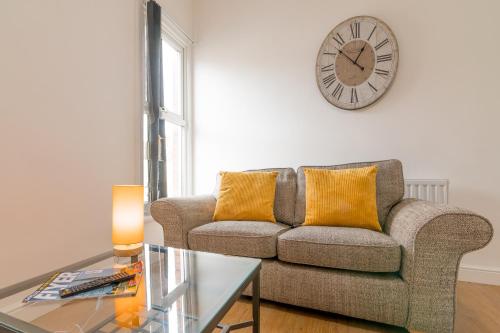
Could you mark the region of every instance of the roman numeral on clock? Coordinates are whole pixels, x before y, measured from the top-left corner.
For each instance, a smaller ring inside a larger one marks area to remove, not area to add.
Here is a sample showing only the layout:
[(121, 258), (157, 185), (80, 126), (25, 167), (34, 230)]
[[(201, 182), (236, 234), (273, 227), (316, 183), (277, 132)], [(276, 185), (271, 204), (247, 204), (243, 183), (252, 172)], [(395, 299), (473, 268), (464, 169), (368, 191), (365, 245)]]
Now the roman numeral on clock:
[(377, 92), (378, 91), (369, 81), (368, 84), (369, 86), (373, 92)]
[(381, 55), (377, 56), (377, 63), (389, 61), (393, 60), (392, 59), (392, 54), (384, 54), (386, 55)]
[(367, 39), (369, 41), (377, 27), (378, 26), (374, 26), (374, 27), (370, 33)]
[(351, 88), (351, 103), (358, 103), (358, 98), (356, 88)]
[(335, 74), (331, 74), (323, 78), (323, 84), (328, 88), (336, 81), (336, 77)]
[(344, 87), (341, 83), (338, 83), (332, 94), (333, 97), (337, 98), (338, 101), (343, 93)]
[(323, 52), (324, 55), (329, 55), (336, 56), (336, 53), (328, 52)]
[(336, 36), (332, 37), (339, 45), (340, 46), (342, 46), (345, 42), (342, 37), (339, 33), (335, 34), (338, 36), (334, 37)]
[(389, 42), (387, 38), (385, 39), (375, 46), (375, 50), (379, 50), (381, 48)]
[(330, 64), (330, 65), (323, 66), (321, 69), (322, 73), (323, 72), (333, 71), (334, 70), (333, 65), (334, 64)]
[(387, 76), (389, 75), (389, 71), (380, 69), (375, 69), (375, 73), (381, 76)]
[(360, 38), (360, 22), (352, 22), (350, 26), (352, 39), (359, 38)]

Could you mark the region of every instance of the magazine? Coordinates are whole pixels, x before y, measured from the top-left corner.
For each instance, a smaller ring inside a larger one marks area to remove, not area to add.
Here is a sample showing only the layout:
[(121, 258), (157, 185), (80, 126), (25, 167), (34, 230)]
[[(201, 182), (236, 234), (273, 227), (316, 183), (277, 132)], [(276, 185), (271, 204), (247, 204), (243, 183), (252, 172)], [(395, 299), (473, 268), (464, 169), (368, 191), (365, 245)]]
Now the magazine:
[(143, 264), (141, 260), (138, 262), (119, 269), (108, 268), (106, 269), (56, 273), (52, 276), (34, 292), (25, 298), (23, 302), (62, 300), (59, 294), (59, 290), (84, 283), (94, 279), (109, 276), (124, 271), (130, 274), (134, 273), (136, 274), (133, 279), (115, 284), (106, 286), (64, 298), (65, 300), (70, 299), (80, 299), (111, 296), (117, 297), (128, 296), (134, 296), (137, 292), (142, 276), (143, 268)]

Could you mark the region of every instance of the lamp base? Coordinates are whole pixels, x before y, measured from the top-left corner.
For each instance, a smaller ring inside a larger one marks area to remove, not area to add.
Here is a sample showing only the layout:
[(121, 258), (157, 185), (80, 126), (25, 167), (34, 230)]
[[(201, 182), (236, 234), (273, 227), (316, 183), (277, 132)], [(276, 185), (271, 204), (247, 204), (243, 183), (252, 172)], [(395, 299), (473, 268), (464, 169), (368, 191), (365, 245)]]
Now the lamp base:
[(113, 248), (113, 252), (114, 256), (121, 257), (137, 257), (143, 250), (143, 244), (142, 242), (140, 243), (131, 244), (125, 245), (114, 245)]

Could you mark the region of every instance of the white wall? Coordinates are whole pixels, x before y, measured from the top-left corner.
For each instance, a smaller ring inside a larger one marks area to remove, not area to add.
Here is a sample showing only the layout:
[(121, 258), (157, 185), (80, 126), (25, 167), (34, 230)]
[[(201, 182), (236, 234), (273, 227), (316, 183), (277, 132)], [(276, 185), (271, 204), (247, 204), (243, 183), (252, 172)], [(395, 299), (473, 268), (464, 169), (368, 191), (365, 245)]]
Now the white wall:
[(193, 0), (155, 0), (160, 4), (162, 8), (162, 15), (166, 15), (172, 19), (181, 29), (189, 37), (193, 36)]
[[(21, 1), (2, 1), (0, 5), (0, 138), (1, 147), (0, 174), (0, 262), (3, 268), (0, 277), (0, 288), (111, 249), (111, 188), (112, 184), (141, 183), (140, 166), (142, 101), (141, 96), (141, 41), (143, 8), (141, 0), (78, 1), (74, 0), (25, 0)], [(164, 9), (181, 20), (180, 24), (186, 31), (191, 31), (191, 0), (168, 0)]]
[(139, 183), (140, 139), (140, 94), (139, 7), (137, 1), (2, 1), (0, 12), (1, 67), (0, 86), (0, 132), (2, 155), (0, 200), (2, 224), (0, 261), (4, 267), (8, 267), (8, 273), (1, 276), (0, 287), (103, 252), (110, 249), (111, 184)]
[[(195, 192), (206, 193), (212, 190), (215, 173), (219, 170), (239, 170), (248, 168), (332, 164), (347, 162), (399, 158), (403, 163), (406, 178), (448, 178), (451, 183), (450, 204), (467, 207), (488, 217), (499, 231), (500, 227), (500, 156), (498, 152), (500, 113), (498, 54), (500, 50), (496, 37), (500, 32), (497, 22), (500, 5), (498, 1), (420, 1), (360, 0), (356, 1), (320, 0), (302, 1), (284, 0), (266, 1), (199, 0), (194, 3), (194, 18), (196, 43), (194, 49), (194, 150)], [(343, 111), (328, 104), (318, 90), (315, 80), (315, 61), (318, 50), (324, 38), (333, 27), (344, 19), (358, 15), (373, 15), (387, 22), (395, 34), (400, 46), (400, 64), (397, 77), (391, 89), (381, 101), (361, 112)], [(488, 247), (465, 257), (463, 263), (488, 270), (500, 270), (500, 238), (496, 236)]]

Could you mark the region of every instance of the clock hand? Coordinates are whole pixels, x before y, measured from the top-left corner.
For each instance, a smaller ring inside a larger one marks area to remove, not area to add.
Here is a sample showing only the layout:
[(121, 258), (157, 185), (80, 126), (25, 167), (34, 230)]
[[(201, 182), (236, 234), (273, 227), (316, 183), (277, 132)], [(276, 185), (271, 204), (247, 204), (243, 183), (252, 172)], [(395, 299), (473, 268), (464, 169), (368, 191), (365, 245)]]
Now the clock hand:
[(354, 60), (353, 60), (339, 49), (337, 49), (340, 54), (341, 54), (349, 60), (354, 64)]
[(363, 52), (366, 46), (366, 44), (365, 44), (360, 51), (358, 55), (354, 61), (355, 64), (357, 64), (357, 62), (360, 56)]
[(359, 67), (362, 71), (364, 71), (364, 67), (359, 65), (360, 64), (358, 64), (348, 56), (339, 49), (337, 49), (339, 53), (345, 57), (349, 60), (355, 65)]

